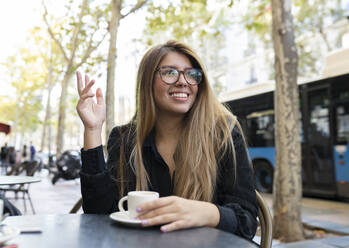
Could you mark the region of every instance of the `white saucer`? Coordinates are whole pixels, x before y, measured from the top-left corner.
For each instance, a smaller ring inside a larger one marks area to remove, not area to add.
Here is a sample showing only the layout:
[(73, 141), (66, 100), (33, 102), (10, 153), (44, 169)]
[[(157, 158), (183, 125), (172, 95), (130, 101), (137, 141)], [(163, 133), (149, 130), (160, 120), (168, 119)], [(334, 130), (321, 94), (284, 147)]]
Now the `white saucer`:
[(122, 224), (129, 226), (136, 227), (142, 227), (141, 220), (132, 219), (127, 215), (128, 211), (124, 212), (120, 212), (122, 211), (118, 212), (115, 212), (109, 215), (110, 218), (115, 221)]
[(14, 238), (20, 234), (20, 230), (17, 228), (5, 225), (5, 226), (2, 227), (2, 229), (0, 229), (0, 244), (3, 244), (8, 241)]

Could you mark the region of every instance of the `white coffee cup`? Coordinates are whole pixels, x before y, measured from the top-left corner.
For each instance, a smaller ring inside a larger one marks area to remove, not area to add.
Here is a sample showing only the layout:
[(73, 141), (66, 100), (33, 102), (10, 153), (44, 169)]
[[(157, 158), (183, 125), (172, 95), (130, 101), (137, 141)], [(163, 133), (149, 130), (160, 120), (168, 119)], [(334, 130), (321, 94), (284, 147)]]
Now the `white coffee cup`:
[(158, 192), (148, 191), (130, 191), (127, 196), (125, 196), (119, 200), (118, 206), (120, 211), (122, 212), (126, 212), (126, 211), (123, 207), (123, 202), (127, 200), (128, 210), (128, 216), (133, 219), (137, 217), (139, 214), (136, 210), (140, 205), (146, 202), (148, 202), (156, 199), (160, 197)]

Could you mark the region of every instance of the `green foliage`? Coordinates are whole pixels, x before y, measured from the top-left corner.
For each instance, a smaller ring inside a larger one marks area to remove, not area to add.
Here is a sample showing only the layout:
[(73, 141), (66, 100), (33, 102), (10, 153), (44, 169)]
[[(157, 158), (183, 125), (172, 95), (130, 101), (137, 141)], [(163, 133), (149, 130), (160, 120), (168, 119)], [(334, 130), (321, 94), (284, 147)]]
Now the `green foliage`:
[(247, 29), (256, 33), (264, 40), (267, 41), (271, 41), (271, 17), (272, 19), (271, 12), (270, 1), (266, 0), (258, 0), (251, 2), (249, 5), (249, 10), (246, 14), (242, 19), (242, 21)]
[[(326, 46), (329, 51), (333, 50), (335, 48), (335, 44), (331, 45), (328, 41), (325, 33), (323, 33), (326, 26), (335, 22), (343, 18), (344, 9), (341, 8), (341, 4), (343, 0), (328, 1), (326, 0), (293, 0), (293, 14), (295, 30), (295, 35), (298, 48), (299, 60), (299, 74), (303, 76), (316, 73), (316, 63), (320, 55), (312, 43), (313, 39), (310, 38), (306, 39), (302, 38), (306, 35), (321, 35)], [(271, 17), (271, 8), (270, 1), (266, 0), (249, 0), (248, 11), (242, 19), (242, 22), (248, 30), (257, 35), (267, 48), (272, 48), (272, 38), (271, 34), (272, 30)], [(309, 46), (313, 47), (312, 51), (308, 49)]]
[[(148, 12), (149, 14), (146, 19), (147, 23), (146, 34), (148, 38), (147, 45), (151, 45), (155, 42), (151, 38), (160, 34), (168, 37), (172, 37), (172, 39), (183, 40), (188, 40), (198, 38), (199, 40), (203, 40), (209, 35), (216, 37), (222, 35), (223, 33), (230, 23), (231, 22), (224, 17), (224, 11), (209, 10), (206, 1), (202, 0), (195, 0), (185, 1), (183, 0), (179, 2), (172, 2), (161, 5), (155, 5), (154, 3), (150, 3), (148, 7)], [(213, 18), (216, 20), (212, 22)]]
[(208, 24), (213, 14), (206, 10), (206, 4), (201, 1), (197, 1), (182, 1), (181, 5), (177, 5), (170, 3), (168, 7), (164, 8), (163, 6), (150, 6), (152, 14), (152, 16), (147, 18), (149, 34), (152, 35), (156, 33), (165, 31), (170, 32), (174, 39), (178, 39), (179, 40), (184, 37), (191, 37), (195, 31), (202, 35), (203, 35), (205, 31), (202, 27)]
[(110, 1), (105, 0), (101, 1), (87, 1), (87, 5), (84, 5), (84, 1), (73, 1), (69, 0), (64, 6), (63, 15), (57, 15), (52, 6), (44, 5), (46, 7), (44, 15), (48, 26), (51, 30), (57, 44), (60, 43), (60, 49), (66, 60), (65, 63), (72, 58), (73, 67), (72, 70), (73, 72), (82, 64), (86, 62), (93, 66), (104, 57), (98, 52), (93, 52), (99, 45), (107, 33), (108, 24), (110, 12)]
[(61, 75), (63, 59), (58, 50), (56, 44), (52, 42), (45, 31), (39, 27), (35, 27), (28, 31), (27, 38), (25, 44), (20, 48), (16, 54), (8, 58), (6, 63), (2, 65), (5, 70), (5, 75), (11, 80), (10, 89), (11, 94), (0, 98), (0, 103), (1, 121), (17, 125), (17, 132), (24, 133), (31, 133), (37, 129), (43, 122), (40, 113), (47, 104), (43, 101), (48, 85), (48, 73), (51, 67), (52, 73), (51, 72), (52, 88)]
[(179, 1), (173, 1), (160, 4), (150, 3), (148, 6), (148, 15), (146, 19), (146, 26), (144, 34), (143, 42), (149, 46), (172, 39), (178, 40), (191, 45), (200, 55), (207, 66), (209, 71), (212, 70), (212, 73), (210, 73), (213, 86), (217, 93), (223, 90), (222, 83), (220, 78), (221, 72), (224, 68), (226, 60), (219, 53), (225, 45), (225, 32), (229, 29), (232, 22), (228, 17), (227, 11), (226, 7), (231, 5), (234, 1), (215, 1), (222, 7), (212, 7), (208, 6), (208, 1), (202, 0), (183, 0)]
[(43, 109), (42, 100), (42, 90), (44, 85), (45, 73), (43, 73), (43, 69), (42, 62), (37, 55), (32, 54), (30, 50), (21, 49), (19, 54), (10, 57), (5, 65), (8, 73), (12, 80), (11, 85), (15, 92), (14, 96), (5, 96), (0, 99), (0, 111), (4, 120), (9, 123), (13, 121), (17, 122), (17, 131), (26, 132), (30, 132), (35, 130), (39, 123), (39, 112)]

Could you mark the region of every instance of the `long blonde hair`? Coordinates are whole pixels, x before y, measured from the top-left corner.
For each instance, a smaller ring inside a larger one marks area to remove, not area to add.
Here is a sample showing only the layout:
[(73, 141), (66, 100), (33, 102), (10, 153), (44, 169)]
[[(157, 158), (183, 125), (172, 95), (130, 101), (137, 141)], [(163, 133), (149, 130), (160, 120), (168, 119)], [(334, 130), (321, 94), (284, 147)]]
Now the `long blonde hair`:
[[(154, 127), (156, 118), (156, 111), (153, 90), (153, 84), (157, 67), (169, 52), (176, 52), (187, 56), (194, 68), (200, 68), (203, 72), (203, 78), (198, 87), (198, 93), (195, 101), (192, 107), (186, 115), (184, 120), (185, 124), (174, 154), (175, 169), (174, 186), (174, 194), (178, 196), (190, 199), (206, 201), (212, 201), (216, 185), (217, 172), (219, 160), (223, 158), (217, 154), (223, 155), (230, 148), (235, 162), (235, 152), (231, 133), (233, 128), (237, 123), (236, 117), (232, 114), (219, 102), (209, 84), (207, 78), (204, 68), (199, 58), (188, 46), (176, 41), (168, 41), (167, 43), (153, 47), (146, 53), (140, 63), (137, 77), (136, 96), (136, 113), (132, 122), (135, 126), (135, 135), (128, 133), (132, 140), (133, 147), (129, 163), (136, 176), (136, 190), (145, 190), (148, 188), (149, 178), (143, 163), (142, 148), (143, 143)], [(119, 189), (121, 197), (124, 193), (124, 177), (123, 172), (126, 165), (125, 161), (124, 151), (120, 151), (120, 155), (119, 182)]]

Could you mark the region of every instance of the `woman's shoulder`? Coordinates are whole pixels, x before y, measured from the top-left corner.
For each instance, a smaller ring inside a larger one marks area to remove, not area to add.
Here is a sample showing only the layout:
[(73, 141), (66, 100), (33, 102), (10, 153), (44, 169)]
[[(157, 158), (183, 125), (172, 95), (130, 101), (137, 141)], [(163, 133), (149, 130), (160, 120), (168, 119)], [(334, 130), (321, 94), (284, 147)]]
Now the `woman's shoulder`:
[(136, 127), (136, 126), (133, 122), (122, 125), (116, 126), (115, 126), (110, 133), (110, 138), (112, 137), (129, 136), (131, 134), (135, 133)]
[(128, 123), (128, 124), (117, 126), (114, 127), (110, 133), (108, 143), (110, 144), (109, 145), (122, 142), (121, 141), (122, 139), (125, 144), (131, 143), (129, 142), (135, 137), (136, 125), (133, 123)]

